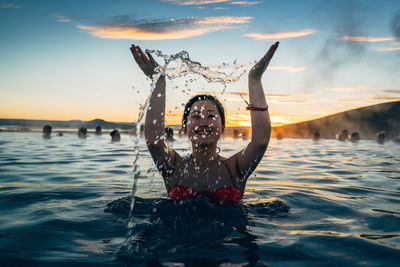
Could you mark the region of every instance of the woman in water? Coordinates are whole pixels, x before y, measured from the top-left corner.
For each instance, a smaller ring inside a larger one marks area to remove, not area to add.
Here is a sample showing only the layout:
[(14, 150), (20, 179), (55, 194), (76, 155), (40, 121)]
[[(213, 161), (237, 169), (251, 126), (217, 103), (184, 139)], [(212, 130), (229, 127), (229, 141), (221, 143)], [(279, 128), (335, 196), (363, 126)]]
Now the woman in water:
[[(144, 131), (147, 145), (153, 159), (164, 180), (169, 198), (175, 200), (185, 200), (191, 198), (196, 198), (201, 195), (209, 197), (212, 202), (220, 204), (230, 204), (240, 202), (243, 196), (247, 179), (257, 166), (263, 157), (269, 143), (271, 128), (270, 118), (261, 81), (262, 76), (277, 48), (280, 43), (276, 42), (265, 55), (250, 71), (248, 76), (250, 105), (246, 108), (250, 111), (252, 130), (252, 137), (250, 143), (241, 151), (228, 158), (221, 157), (217, 151), (217, 144), (225, 127), (225, 114), (223, 106), (216, 98), (210, 95), (203, 95), (195, 96), (186, 104), (182, 121), (183, 130), (190, 140), (192, 145), (192, 154), (188, 157), (183, 157), (169, 147), (164, 140), (166, 86), (165, 75), (159, 78), (150, 99), (150, 106), (146, 114)], [(152, 78), (158, 64), (149, 53), (144, 53), (139, 46), (132, 45), (131, 51), (137, 64), (148, 77)]]

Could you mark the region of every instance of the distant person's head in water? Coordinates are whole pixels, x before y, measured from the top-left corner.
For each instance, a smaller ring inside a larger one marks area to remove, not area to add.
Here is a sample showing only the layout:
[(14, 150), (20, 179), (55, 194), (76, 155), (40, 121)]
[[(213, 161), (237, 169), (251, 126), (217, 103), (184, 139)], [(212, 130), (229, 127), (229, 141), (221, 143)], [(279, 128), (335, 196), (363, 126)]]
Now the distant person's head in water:
[(86, 138), (87, 136), (87, 129), (84, 127), (80, 127), (82, 128), (79, 128), (78, 132), (78, 136), (81, 138)]
[(320, 138), (320, 134), (317, 130), (317, 132), (314, 132), (312, 140), (313, 139), (314, 141), (318, 141)]
[(95, 134), (97, 135), (101, 135), (102, 131), (101, 127), (99, 125), (98, 127), (97, 125)]
[(358, 142), (360, 139), (360, 134), (358, 132), (354, 132), (351, 134), (350, 141), (354, 142)]
[(346, 141), (348, 138), (349, 133), (347, 129), (344, 129), (340, 135), (339, 133), (338, 140), (341, 141)]
[(239, 138), (239, 130), (235, 129), (233, 131), (233, 138)]
[(384, 131), (382, 131), (378, 133), (376, 137), (376, 142), (380, 144), (384, 144), (386, 136), (386, 132)]
[(49, 125), (45, 125), (43, 128), (42, 135), (43, 133), (43, 137), (48, 138), (50, 138), (52, 130), (52, 127)]
[(279, 132), (276, 136), (276, 137), (278, 140), (282, 140), (283, 139), (283, 135), (280, 133)]
[(169, 127), (166, 127), (165, 130), (165, 136), (167, 140), (172, 141), (173, 139), (173, 134), (174, 136), (173, 129)]
[(182, 122), (182, 127), (184, 131), (188, 136), (192, 143), (197, 145), (206, 144), (217, 142), (224, 131), (225, 125), (225, 111), (223, 106), (219, 100), (213, 96), (209, 95), (196, 95), (189, 100), (185, 106)]
[(120, 134), (118, 130), (112, 130), (114, 131), (110, 132), (110, 135), (112, 139), (112, 141), (120, 141)]

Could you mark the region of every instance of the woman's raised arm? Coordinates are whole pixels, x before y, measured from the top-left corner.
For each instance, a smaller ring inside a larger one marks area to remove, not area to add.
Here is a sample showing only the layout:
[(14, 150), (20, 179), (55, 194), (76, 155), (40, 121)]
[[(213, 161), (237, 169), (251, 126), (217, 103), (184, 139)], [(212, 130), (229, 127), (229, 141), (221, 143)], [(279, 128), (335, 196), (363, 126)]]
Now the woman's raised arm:
[(271, 125), (270, 118), (264, 92), (261, 81), (262, 76), (269, 64), (278, 46), (279, 42), (276, 42), (269, 50), (260, 61), (253, 66), (248, 75), (249, 91), (249, 97), (250, 103), (249, 107), (251, 119), (252, 131), (252, 136), (251, 141), (246, 148), (233, 156), (227, 160), (236, 166), (237, 170), (240, 175), (238, 182), (241, 191), (244, 191), (246, 180), (255, 169), (263, 157), (269, 143), (271, 131)]
[[(161, 172), (168, 190), (171, 181), (168, 178), (173, 171), (174, 167), (174, 162), (176, 161), (177, 153), (170, 148), (166, 143), (164, 139), (165, 125), (165, 101), (166, 103), (165, 89), (166, 85), (165, 76), (161, 76), (158, 80), (150, 98), (150, 104), (146, 114), (144, 132), (148, 148), (157, 167)], [(131, 51), (137, 64), (148, 77), (152, 78), (153, 75), (158, 64), (153, 58), (150, 53), (144, 53), (139, 46), (132, 45)]]

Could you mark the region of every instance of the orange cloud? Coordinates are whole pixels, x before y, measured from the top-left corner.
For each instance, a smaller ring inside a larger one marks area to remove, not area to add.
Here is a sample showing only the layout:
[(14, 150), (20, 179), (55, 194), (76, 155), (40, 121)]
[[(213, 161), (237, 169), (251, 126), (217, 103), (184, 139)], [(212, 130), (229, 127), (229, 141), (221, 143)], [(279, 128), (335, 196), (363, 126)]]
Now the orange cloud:
[[(293, 98), (310, 97), (315, 96), (314, 94), (309, 94), (305, 93), (301, 94), (302, 93), (294, 94), (281, 94), (269, 93), (264, 95), (267, 97), (273, 97), (277, 98), (281, 97), (286, 98), (292, 97)], [(250, 93), (246, 92), (226, 92), (225, 91), (224, 96), (229, 96), (229, 95), (233, 96), (237, 96), (248, 97)], [(204, 94), (217, 95), (215, 92), (193, 92), (193, 94)]]
[[(238, 66), (234, 66), (214, 67), (210, 67), (211, 70), (218, 71), (228, 72), (240, 70), (249, 70), (254, 66), (250, 65), (240, 65)], [(304, 70), (308, 68), (304, 67), (300, 67), (288, 66), (284, 66), (270, 65), (269, 67), (268, 65), (268, 70), (278, 70), (290, 72), (299, 72)]]
[(369, 89), (372, 87), (368, 86), (347, 86), (343, 87), (320, 87), (325, 90), (344, 91), (356, 91), (362, 89)]
[(340, 39), (343, 40), (358, 42), (379, 42), (392, 41), (396, 39), (393, 37), (378, 37), (360, 36), (344, 36)]
[(396, 51), (400, 50), (400, 46), (394, 46), (390, 47), (371, 47), (376, 51), (380, 52), (384, 51), (382, 52), (387, 51)]
[[(272, 93), (268, 93), (264, 95), (270, 97), (294, 97), (298, 98), (303, 97), (311, 97), (315, 95), (313, 94), (306, 93), (288, 94), (280, 94)], [(243, 93), (239, 92), (225, 92), (225, 94), (238, 95), (247, 96), (249, 95), (248, 92)]]
[(285, 116), (271, 115), (271, 125), (274, 126), (279, 126), (287, 124), (294, 123), (298, 122), (302, 120), (303, 119), (292, 116)]
[(217, 31), (231, 28), (226, 26), (213, 27), (194, 29), (169, 30), (162, 32), (151, 31), (139, 28), (134, 27), (114, 26), (77, 26), (81, 29), (89, 31), (91, 35), (101, 38), (106, 39), (117, 39), (140, 40), (160, 40), (181, 39), (193, 37), (203, 35), (210, 32)]
[(378, 96), (373, 96), (368, 99), (372, 100), (387, 101), (400, 101), (400, 97), (394, 97)]
[(106, 39), (117, 39), (140, 40), (159, 40), (180, 39), (193, 37), (203, 35), (210, 32), (236, 28), (240, 24), (245, 24), (254, 18), (248, 17), (221, 16), (221, 17), (190, 18), (176, 19), (171, 19), (167, 21), (150, 21), (145, 23), (129, 25), (129, 22), (125, 22), (117, 24), (101, 25), (90, 26), (80, 25), (77, 27), (88, 32), (93, 36)]
[(400, 94), (400, 90), (383, 90), (381, 91), (377, 91), (380, 93), (387, 93), (396, 94)]
[(287, 32), (267, 33), (249, 33), (244, 36), (251, 37), (257, 40), (274, 39), (274, 40), (279, 39), (292, 38), (305, 36), (313, 34), (318, 32), (318, 31), (310, 29), (303, 29), (305, 30)]
[(227, 126), (236, 126), (247, 127), (251, 126), (250, 115), (248, 114), (228, 114), (227, 118), (225, 119), (227, 120), (226, 122)]

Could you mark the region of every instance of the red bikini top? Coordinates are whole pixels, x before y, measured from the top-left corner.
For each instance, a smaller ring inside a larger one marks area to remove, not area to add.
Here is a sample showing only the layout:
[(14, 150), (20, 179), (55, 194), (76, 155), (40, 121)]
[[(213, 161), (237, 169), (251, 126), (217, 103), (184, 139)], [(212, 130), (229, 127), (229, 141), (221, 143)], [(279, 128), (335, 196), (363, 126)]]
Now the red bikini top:
[[(213, 203), (220, 204), (231, 204), (240, 202), (242, 199), (242, 195), (239, 189), (235, 186), (228, 186), (219, 188), (213, 192), (208, 193), (208, 196)], [(169, 198), (173, 200), (186, 200), (190, 198), (196, 198), (201, 195), (201, 194), (193, 189), (187, 187), (183, 185), (175, 184), (169, 192)]]
[[(231, 204), (239, 202), (242, 200), (242, 194), (238, 188), (235, 184), (231, 171), (225, 161), (221, 157), (221, 161), (222, 161), (226, 167), (230, 175), (233, 185), (234, 186), (226, 186), (219, 188), (213, 192), (208, 193), (208, 196), (213, 203), (220, 204)], [(175, 184), (170, 190), (168, 195), (170, 199), (175, 200), (186, 200), (190, 198), (196, 198), (202, 194), (193, 189), (179, 184)], [(183, 177), (184, 169), (188, 164), (182, 164), (182, 166), (179, 172), (181, 178)], [(190, 159), (191, 156), (187, 159), (187, 163)]]

